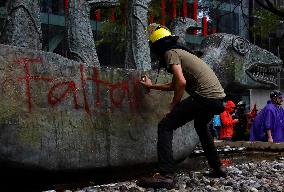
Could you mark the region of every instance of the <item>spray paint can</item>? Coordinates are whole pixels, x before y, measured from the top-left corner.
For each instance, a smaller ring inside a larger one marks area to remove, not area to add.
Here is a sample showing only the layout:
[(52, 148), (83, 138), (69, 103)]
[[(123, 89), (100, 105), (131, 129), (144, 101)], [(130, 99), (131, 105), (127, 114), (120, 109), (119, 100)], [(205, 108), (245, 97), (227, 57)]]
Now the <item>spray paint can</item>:
[[(146, 94), (147, 94), (151, 91), (149, 90), (151, 89), (143, 87), (145, 91), (143, 92)], [(146, 75), (142, 75), (144, 76), (141, 76), (141, 81), (146, 82)]]

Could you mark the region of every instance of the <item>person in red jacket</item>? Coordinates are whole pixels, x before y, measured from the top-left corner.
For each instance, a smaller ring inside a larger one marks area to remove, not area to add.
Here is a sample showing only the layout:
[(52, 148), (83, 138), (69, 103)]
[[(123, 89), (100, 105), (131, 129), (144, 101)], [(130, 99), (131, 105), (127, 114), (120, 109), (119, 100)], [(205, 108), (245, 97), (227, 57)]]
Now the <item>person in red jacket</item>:
[(232, 117), (232, 113), (233, 115), (236, 106), (235, 106), (234, 102), (229, 100), (230, 101), (227, 101), (225, 105), (225, 109), (220, 115), (220, 117), (222, 125), (220, 129), (220, 139), (222, 140), (231, 141), (233, 134), (233, 127), (238, 121), (238, 119), (233, 119)]

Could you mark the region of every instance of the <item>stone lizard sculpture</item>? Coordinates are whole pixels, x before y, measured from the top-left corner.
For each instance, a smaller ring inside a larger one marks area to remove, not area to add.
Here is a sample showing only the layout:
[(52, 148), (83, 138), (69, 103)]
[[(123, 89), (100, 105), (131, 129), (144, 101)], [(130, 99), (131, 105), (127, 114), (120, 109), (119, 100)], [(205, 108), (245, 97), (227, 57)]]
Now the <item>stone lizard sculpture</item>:
[(203, 56), (201, 57), (206, 63), (210, 65), (220, 79), (222, 84), (225, 89), (230, 90), (238, 88), (252, 89), (263, 88), (277, 88), (277, 77), (282, 68), (283, 61), (274, 54), (251, 43), (247, 40), (239, 36), (221, 33), (217, 33), (209, 36), (204, 39), (201, 44), (202, 48)]
[[(201, 45), (202, 49), (200, 51), (202, 54), (201, 58), (215, 71), (223, 86), (227, 91), (232, 91), (236, 89), (249, 89), (268, 88), (272, 89), (277, 87), (277, 75), (282, 69), (282, 60), (272, 53), (257, 46), (251, 43), (246, 39), (236, 35), (220, 33), (215, 33), (204, 38)], [(194, 20), (187, 18), (176, 18), (172, 24), (172, 30), (173, 34), (179, 36), (179, 41), (185, 44), (185, 36), (188, 30), (196, 27), (196, 23)]]
[(41, 50), (42, 46), (41, 40), (42, 36), (40, 16), (40, 8), (38, 0), (9, 0), (7, 9), (8, 15), (2, 33), (0, 40), (0, 43), (6, 44), (14, 46), (23, 47), (32, 49)]

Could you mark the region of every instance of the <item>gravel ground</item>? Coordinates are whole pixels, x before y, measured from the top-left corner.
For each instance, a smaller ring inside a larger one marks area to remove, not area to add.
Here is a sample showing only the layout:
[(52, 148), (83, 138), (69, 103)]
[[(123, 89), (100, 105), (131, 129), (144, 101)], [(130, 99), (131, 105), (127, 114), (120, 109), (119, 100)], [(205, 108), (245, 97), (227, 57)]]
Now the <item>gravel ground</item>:
[[(142, 188), (136, 185), (136, 180), (124, 181), (125, 182), (112, 183), (101, 185), (91, 186), (74, 189), (65, 189), (62, 191), (69, 192), (127, 192), (125, 191), (134, 192), (162, 192), (166, 191), (177, 192), (175, 191), (183, 192), (187, 191), (196, 192), (211, 192), (209, 191), (223, 192), (284, 192), (284, 157), (283, 153), (280, 155), (270, 156), (268, 152), (265, 156), (259, 155), (253, 158), (252, 159), (249, 155), (239, 154), (232, 156), (221, 156), (223, 164), (226, 168), (228, 172), (228, 176), (225, 178), (212, 178), (205, 176), (208, 171), (207, 163), (204, 161), (204, 157), (199, 157), (187, 158), (190, 160), (182, 163), (175, 177), (177, 181), (175, 188), (170, 190), (164, 189), (148, 189)], [(195, 166), (194, 162), (202, 162)], [(57, 190), (50, 190), (47, 192), (54, 192)]]

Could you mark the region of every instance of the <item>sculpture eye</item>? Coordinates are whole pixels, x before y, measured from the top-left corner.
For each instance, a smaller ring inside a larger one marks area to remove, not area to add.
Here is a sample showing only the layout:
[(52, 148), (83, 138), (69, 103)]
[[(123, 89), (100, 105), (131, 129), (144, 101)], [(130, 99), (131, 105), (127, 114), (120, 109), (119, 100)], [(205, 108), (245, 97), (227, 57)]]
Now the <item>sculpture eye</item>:
[(240, 37), (237, 37), (232, 40), (232, 45), (235, 51), (240, 54), (242, 55), (246, 54), (249, 50), (249, 44), (250, 44), (248, 40), (245, 39)]

